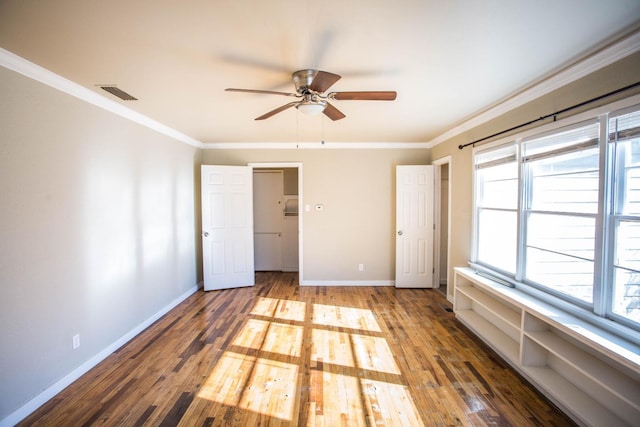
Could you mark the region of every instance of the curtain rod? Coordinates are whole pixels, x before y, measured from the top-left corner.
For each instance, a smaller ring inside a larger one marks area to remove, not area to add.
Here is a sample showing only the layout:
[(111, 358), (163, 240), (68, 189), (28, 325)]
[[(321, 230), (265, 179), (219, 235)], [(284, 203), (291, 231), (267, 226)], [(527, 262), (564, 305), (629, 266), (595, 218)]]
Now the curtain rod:
[(475, 146), (475, 144), (512, 131), (552, 117), (556, 120), (556, 116), (600, 100), (617, 94), (634, 88), (640, 86), (640, 82), (635, 83), (613, 91), (588, 100), (563, 109), (550, 114), (545, 115), (533, 120), (527, 122), (493, 134), (480, 139), (478, 139), (468, 143), (459, 145), (458, 148), (461, 150), (469, 146)]

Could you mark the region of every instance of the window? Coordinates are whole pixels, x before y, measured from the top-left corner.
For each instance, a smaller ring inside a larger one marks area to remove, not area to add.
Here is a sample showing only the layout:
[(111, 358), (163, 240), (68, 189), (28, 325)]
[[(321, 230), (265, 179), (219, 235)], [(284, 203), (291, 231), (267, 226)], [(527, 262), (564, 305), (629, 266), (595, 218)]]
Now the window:
[(516, 261), (517, 228), (518, 184), (518, 166), (516, 160), (516, 147), (514, 143), (508, 146), (481, 154), (476, 157), (476, 164), (478, 184), (477, 201), (477, 217), (479, 233), (478, 238), (477, 258), (485, 263), (505, 272), (515, 273)]
[(613, 204), (609, 224), (612, 231), (612, 246), (610, 262), (613, 280), (613, 294), (610, 309), (613, 314), (640, 324), (640, 110), (610, 118), (609, 124), (609, 153), (613, 160), (612, 176), (613, 186)]
[(483, 147), (474, 151), (475, 185), (474, 249), (471, 262), (508, 279), (520, 288), (542, 291), (547, 300), (564, 301), (579, 310), (586, 310), (640, 330), (640, 105), (542, 133), (534, 134), (487, 148)]
[(523, 142), (523, 175), (525, 179), (525, 199), (523, 213), (523, 225), (526, 232), (524, 246), (525, 256), (524, 279), (554, 292), (591, 305), (593, 294), (596, 221), (598, 206), (599, 150), (598, 146), (599, 126), (597, 122), (587, 125), (554, 133), (550, 135)]

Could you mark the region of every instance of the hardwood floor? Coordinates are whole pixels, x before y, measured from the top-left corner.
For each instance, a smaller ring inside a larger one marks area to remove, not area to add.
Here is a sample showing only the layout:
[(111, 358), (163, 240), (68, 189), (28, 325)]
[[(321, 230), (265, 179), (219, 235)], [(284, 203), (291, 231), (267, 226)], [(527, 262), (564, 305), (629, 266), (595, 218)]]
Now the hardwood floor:
[(560, 426), (575, 425), (465, 329), (446, 308), (451, 307), (442, 294), (434, 290), (397, 289), (390, 287), (299, 287), (296, 273), (258, 273), (256, 287), (196, 293), (24, 420), (20, 425), (63, 426), (113, 425), (132, 426), (198, 426), (231, 425), (316, 426), (359, 425), (416, 426)]

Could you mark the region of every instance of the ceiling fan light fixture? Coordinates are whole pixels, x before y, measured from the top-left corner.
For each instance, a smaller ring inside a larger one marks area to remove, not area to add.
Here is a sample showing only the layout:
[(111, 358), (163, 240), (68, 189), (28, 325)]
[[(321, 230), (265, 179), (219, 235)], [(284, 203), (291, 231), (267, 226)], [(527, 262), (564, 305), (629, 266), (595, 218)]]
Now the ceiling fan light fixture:
[(305, 114), (312, 116), (321, 114), (327, 106), (326, 102), (322, 101), (317, 101), (315, 102), (305, 102), (301, 103), (296, 106), (297, 110)]

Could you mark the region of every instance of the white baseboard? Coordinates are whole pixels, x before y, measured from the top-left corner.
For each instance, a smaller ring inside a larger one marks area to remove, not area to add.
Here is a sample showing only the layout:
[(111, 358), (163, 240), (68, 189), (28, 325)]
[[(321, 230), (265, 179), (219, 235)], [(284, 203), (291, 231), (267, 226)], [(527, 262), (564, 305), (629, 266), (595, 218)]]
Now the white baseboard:
[(200, 288), (200, 283), (182, 294), (160, 310), (111, 344), (61, 379), (46, 389), (34, 398), (2, 420), (0, 420), (0, 427), (10, 427), (15, 425), (24, 419), (60, 392), (114, 352), (147, 328), (157, 320), (194, 293)]
[(395, 286), (395, 281), (391, 280), (367, 280), (345, 281), (332, 281), (310, 280), (304, 280), (300, 282), (300, 286)]

